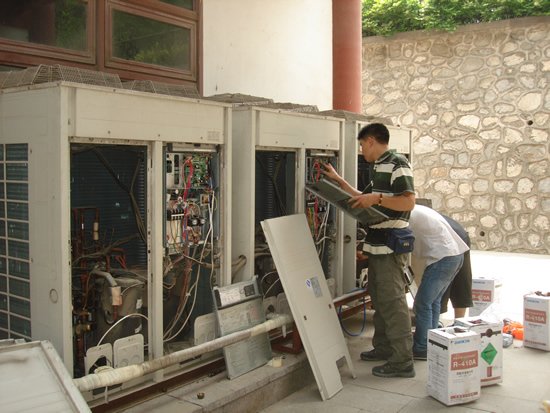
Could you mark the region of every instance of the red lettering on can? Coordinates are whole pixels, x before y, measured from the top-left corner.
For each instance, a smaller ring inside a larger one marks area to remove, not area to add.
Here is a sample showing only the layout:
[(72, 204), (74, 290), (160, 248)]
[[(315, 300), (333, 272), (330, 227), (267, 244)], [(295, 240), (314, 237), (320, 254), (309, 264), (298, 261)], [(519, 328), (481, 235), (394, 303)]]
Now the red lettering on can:
[(474, 301), (487, 302), (492, 302), (492, 291), (490, 290), (484, 290), (472, 289), (472, 300)]
[(541, 324), (546, 324), (547, 320), (547, 313), (544, 311), (537, 310), (526, 308), (524, 310), (524, 318), (526, 322), (529, 322)]
[(451, 371), (462, 370), (474, 368), (478, 366), (478, 351), (469, 351), (471, 352), (455, 353), (451, 355)]

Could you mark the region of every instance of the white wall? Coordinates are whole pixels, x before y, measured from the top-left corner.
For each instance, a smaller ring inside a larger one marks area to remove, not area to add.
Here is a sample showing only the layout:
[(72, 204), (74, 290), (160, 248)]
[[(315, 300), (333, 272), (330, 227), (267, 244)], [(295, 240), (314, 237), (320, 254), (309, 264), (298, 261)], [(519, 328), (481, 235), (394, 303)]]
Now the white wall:
[(207, 96), (223, 93), (239, 93), (270, 98), (278, 102), (286, 102), (317, 105), (320, 110), (332, 109), (332, 0), (203, 0), (203, 94)]

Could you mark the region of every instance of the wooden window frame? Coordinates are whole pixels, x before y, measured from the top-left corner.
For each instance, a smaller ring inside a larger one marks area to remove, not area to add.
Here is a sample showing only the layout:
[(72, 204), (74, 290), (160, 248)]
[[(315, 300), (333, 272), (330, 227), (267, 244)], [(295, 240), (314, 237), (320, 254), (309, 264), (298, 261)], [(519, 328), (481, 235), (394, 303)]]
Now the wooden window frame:
[[(106, 0), (105, 8), (103, 16), (104, 32), (105, 36), (97, 41), (103, 42), (104, 52), (102, 56), (105, 68), (114, 69), (124, 77), (132, 78), (137, 77), (131, 73), (147, 74), (157, 78), (158, 76), (193, 82), (197, 82), (198, 56), (197, 52), (198, 26), (198, 15), (195, 11), (191, 11), (177, 6), (159, 2), (155, 4), (155, 9), (151, 10), (151, 2), (140, 1), (136, 0), (132, 2), (117, 0)], [(165, 23), (190, 30), (190, 70), (185, 70), (127, 60), (112, 56), (112, 37), (113, 23), (112, 14), (114, 10), (119, 11)]]
[(96, 0), (86, 0), (87, 4), (87, 49), (84, 51), (79, 51), (35, 43), (12, 40), (4, 38), (0, 38), (0, 62), (12, 65), (22, 65), (26, 66), (35, 64), (46, 63), (51, 63), (74, 62), (84, 64), (92, 65), (96, 63), (96, 46), (95, 42), (96, 36)]
[[(117, 74), (124, 80), (137, 79), (146, 79), (164, 82), (201, 86), (201, 81), (199, 77), (202, 54), (202, 46), (200, 42), (200, 30), (202, 23), (202, 0), (193, 0), (193, 10), (155, 0), (86, 0), (88, 9), (87, 16), (87, 51), (77, 51), (57, 47), (0, 38), (0, 65), (15, 67), (23, 67), (36, 66), (42, 64), (60, 64)], [(112, 28), (111, 13), (113, 9), (185, 28), (190, 30), (190, 70), (184, 70), (126, 60), (112, 57), (110, 32)]]

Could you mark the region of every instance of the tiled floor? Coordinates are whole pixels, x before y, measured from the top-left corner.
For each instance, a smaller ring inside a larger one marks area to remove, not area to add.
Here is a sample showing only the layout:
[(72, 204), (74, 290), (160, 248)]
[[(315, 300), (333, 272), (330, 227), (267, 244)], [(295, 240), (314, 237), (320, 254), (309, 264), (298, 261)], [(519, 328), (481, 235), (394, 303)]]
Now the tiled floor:
[[(550, 353), (523, 347), (521, 341), (515, 341), (513, 346), (504, 349), (503, 383), (482, 388), (480, 400), (465, 404), (448, 407), (428, 396), (426, 389), (427, 371), (427, 361), (415, 361), (416, 377), (412, 379), (392, 378), (384, 379), (371, 375), (371, 368), (380, 363), (360, 361), (359, 352), (370, 348), (372, 333), (371, 323), (367, 321), (367, 328), (360, 336), (347, 338), (357, 379), (353, 379), (345, 366), (341, 370), (343, 389), (329, 400), (322, 402), (316, 383), (312, 384), (262, 411), (263, 413), (314, 412), (340, 413), (365, 412), (435, 412), (442, 411), (465, 412), (504, 412), (508, 413), (543, 412), (542, 402), (550, 399)], [(472, 252), (472, 264), (475, 277), (499, 278), (502, 283), (502, 303), (494, 309), (496, 315), (522, 321), (523, 294), (537, 290), (550, 291), (550, 256)], [(360, 316), (345, 322), (349, 332), (361, 331), (362, 320)], [(453, 310), (443, 316), (448, 322)]]

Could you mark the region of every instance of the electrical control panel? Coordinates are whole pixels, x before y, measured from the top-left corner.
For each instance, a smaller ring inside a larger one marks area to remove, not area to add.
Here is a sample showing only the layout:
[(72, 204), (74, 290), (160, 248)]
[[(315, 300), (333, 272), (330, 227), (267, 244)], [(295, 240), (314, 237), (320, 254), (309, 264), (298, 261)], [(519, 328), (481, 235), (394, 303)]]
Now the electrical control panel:
[(166, 152), (166, 223), (165, 248), (168, 255), (180, 253), (186, 246), (201, 245), (207, 242), (205, 238), (209, 233), (209, 229), (213, 228), (213, 216), (216, 197), (216, 191), (214, 186), (216, 181), (216, 164), (219, 158), (213, 148), (211, 153), (177, 152)]
[[(306, 190), (305, 193), (305, 210), (306, 216), (318, 255), (323, 267), (326, 278), (334, 278), (337, 277), (335, 264), (339, 260), (335, 255), (334, 247), (337, 243), (336, 239), (337, 233), (337, 216), (336, 209), (329, 202)], [(306, 150), (306, 184), (314, 183), (320, 180), (323, 176), (324, 164), (331, 164), (337, 171), (339, 167), (337, 152), (333, 151)]]

